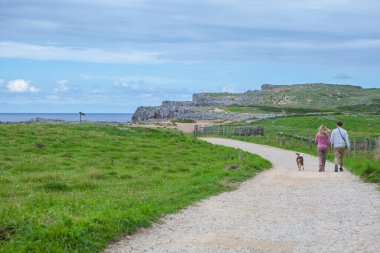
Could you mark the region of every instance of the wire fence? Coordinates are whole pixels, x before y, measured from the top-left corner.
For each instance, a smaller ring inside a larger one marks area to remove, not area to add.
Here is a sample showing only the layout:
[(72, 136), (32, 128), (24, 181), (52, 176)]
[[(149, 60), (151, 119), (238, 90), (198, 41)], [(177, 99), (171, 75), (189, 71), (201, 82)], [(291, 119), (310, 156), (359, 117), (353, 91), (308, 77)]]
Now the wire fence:
[(205, 126), (195, 125), (194, 128), (194, 136), (196, 137), (198, 136), (211, 135), (234, 136), (263, 136), (264, 134), (264, 127), (260, 126), (250, 126), (242, 125), (238, 124), (240, 125), (225, 125)]

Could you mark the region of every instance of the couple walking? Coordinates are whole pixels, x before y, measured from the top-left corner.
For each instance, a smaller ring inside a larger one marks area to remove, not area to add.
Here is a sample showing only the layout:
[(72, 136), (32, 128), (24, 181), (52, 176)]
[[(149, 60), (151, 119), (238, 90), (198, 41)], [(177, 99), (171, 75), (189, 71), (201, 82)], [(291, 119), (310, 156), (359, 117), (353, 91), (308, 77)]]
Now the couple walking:
[(327, 154), (328, 149), (333, 148), (334, 150), (334, 154), (335, 172), (338, 172), (338, 164), (339, 166), (339, 171), (343, 171), (343, 160), (345, 152), (346, 147), (350, 153), (350, 144), (347, 131), (342, 127), (344, 122), (338, 121), (336, 124), (336, 128), (332, 131), (331, 136), (329, 136), (327, 126), (321, 125), (317, 134), (316, 135), (315, 141), (317, 144), (317, 149), (319, 160), (319, 172), (325, 172), (325, 166)]

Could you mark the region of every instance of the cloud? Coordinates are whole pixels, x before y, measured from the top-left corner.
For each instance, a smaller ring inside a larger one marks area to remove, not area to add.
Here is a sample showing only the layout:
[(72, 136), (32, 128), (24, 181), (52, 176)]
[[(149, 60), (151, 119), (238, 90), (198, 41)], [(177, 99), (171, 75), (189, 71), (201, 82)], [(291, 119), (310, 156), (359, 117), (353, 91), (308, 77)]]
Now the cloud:
[(28, 81), (21, 79), (15, 79), (17, 80), (12, 80), (8, 82), (7, 86), (7, 90), (11, 92), (24, 93), (26, 92), (35, 93), (39, 92), (39, 89), (35, 87), (30, 85), (29, 81)]
[(136, 50), (110, 50), (95, 48), (62, 47), (32, 44), (13, 42), (0, 42), (0, 57), (17, 58), (40, 60), (62, 60), (86, 62), (105, 63), (158, 63), (162, 60), (159, 59), (159, 53), (155, 52), (139, 52)]
[(126, 88), (130, 89), (134, 91), (138, 91), (141, 90), (141, 85), (144, 83), (140, 82), (136, 82), (118, 81), (114, 81), (113, 84), (116, 87), (122, 88)]
[(66, 80), (61, 80), (57, 82), (58, 87), (54, 89), (54, 92), (67, 92), (69, 90), (68, 81)]
[(47, 95), (46, 98), (47, 99), (50, 101), (52, 100), (56, 100), (55, 101), (59, 99), (60, 97), (56, 95)]
[(178, 84), (179, 80), (172, 79), (164, 77), (159, 76), (141, 75), (128, 75), (124, 76), (106, 76), (96, 77), (106, 80), (112, 80), (114, 87), (121, 88), (125, 88), (129, 90), (136, 91), (145, 91), (149, 93), (156, 91), (164, 86), (171, 86), (171, 84)]
[[(380, 19), (378, 13), (380, 3), (372, 0), (361, 0), (360, 5), (354, 0), (305, 0), (301, 1), (287, 0), (204, 0), (184, 1), (162, 0), (153, 1), (121, 0), (104, 1), (78, 0), (40, 1), (9, 1), (0, 8), (1, 21), (0, 25), (1, 37), (4, 41), (0, 43), (0, 57), (7, 57), (46, 60), (64, 60), (86, 62), (109, 63), (163, 63), (170, 62), (191, 64), (220, 61), (231, 62), (276, 63), (286, 63), (291, 62), (303, 64), (308, 61), (323, 63), (330, 62), (342, 64), (348, 61), (358, 64), (366, 64), (379, 63), (380, 33)], [(83, 75), (83, 79), (88, 80), (92, 77)], [(61, 12), (56, 12), (57, 7)]]
[(100, 94), (105, 93), (105, 90), (99, 89), (95, 89), (90, 92), (93, 94)]
[(355, 79), (351, 76), (343, 73), (342, 74), (338, 74), (333, 77), (335, 79), (339, 79), (344, 80)]
[(80, 74), (80, 77), (85, 80), (91, 80), (93, 77), (93, 75), (85, 74)]

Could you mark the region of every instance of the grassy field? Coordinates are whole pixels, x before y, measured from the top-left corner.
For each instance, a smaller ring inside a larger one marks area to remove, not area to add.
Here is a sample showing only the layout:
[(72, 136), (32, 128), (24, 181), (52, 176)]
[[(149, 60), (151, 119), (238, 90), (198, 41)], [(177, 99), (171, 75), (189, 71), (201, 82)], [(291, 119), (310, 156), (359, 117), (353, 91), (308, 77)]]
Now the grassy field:
[(357, 138), (357, 139), (362, 138), (380, 136), (380, 117), (358, 116), (335, 114), (337, 115), (315, 116), (299, 116), (279, 118), (268, 120), (264, 120), (253, 123), (256, 125), (260, 125), (265, 127), (265, 132), (269, 134), (276, 134), (279, 130), (284, 132), (307, 137), (314, 137), (320, 125), (323, 124), (327, 126), (331, 130), (336, 127), (336, 123), (339, 119), (344, 123), (343, 128), (348, 129), (350, 139)]
[[(60, 125), (0, 124), (0, 252), (99, 252), (113, 239), (124, 233), (132, 233), (138, 228), (148, 226), (160, 217), (213, 194), (232, 189), (228, 182), (241, 181), (270, 166), (269, 162), (248, 153), (244, 153), (244, 162), (240, 160), (239, 155), (234, 149), (212, 145), (172, 131), (136, 128), (124, 128), (88, 124), (74, 125)], [(226, 169), (236, 164), (241, 167), (233, 170)]]
[[(314, 138), (319, 126), (324, 123), (331, 130), (335, 128), (336, 121), (340, 120), (344, 122), (343, 127), (348, 131), (351, 143), (355, 138), (356, 143), (363, 142), (365, 138), (373, 138), (380, 135), (380, 117), (371, 117), (367, 116), (363, 117), (344, 115), (330, 115), (326, 116), (299, 116), (273, 119), (256, 122), (253, 124), (264, 126), (265, 134), (263, 137), (234, 137), (242, 140), (294, 150), (315, 155), (317, 155), (315, 144), (303, 143), (298, 140), (287, 138), (285, 144), (282, 143), (282, 138), (277, 139), (277, 134), (279, 131), (288, 134)], [(345, 165), (354, 173), (358, 175), (366, 181), (376, 183), (380, 183), (380, 161), (374, 159), (374, 154), (372, 151), (366, 154), (362, 151), (357, 150), (355, 155), (346, 156)], [(328, 159), (333, 161), (333, 153), (329, 151)], [(318, 169), (317, 163), (314, 168)]]

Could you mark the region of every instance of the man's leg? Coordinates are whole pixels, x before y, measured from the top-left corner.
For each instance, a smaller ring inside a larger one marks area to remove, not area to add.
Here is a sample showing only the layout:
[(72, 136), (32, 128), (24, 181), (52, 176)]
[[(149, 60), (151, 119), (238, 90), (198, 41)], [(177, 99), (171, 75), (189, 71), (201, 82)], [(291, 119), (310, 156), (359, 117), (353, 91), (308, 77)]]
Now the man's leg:
[(340, 165), (339, 170), (342, 171), (343, 171), (343, 162), (345, 150), (344, 148), (340, 148), (340, 160), (339, 167)]
[(335, 170), (333, 171), (338, 172), (339, 155), (339, 148), (334, 148), (334, 156)]

